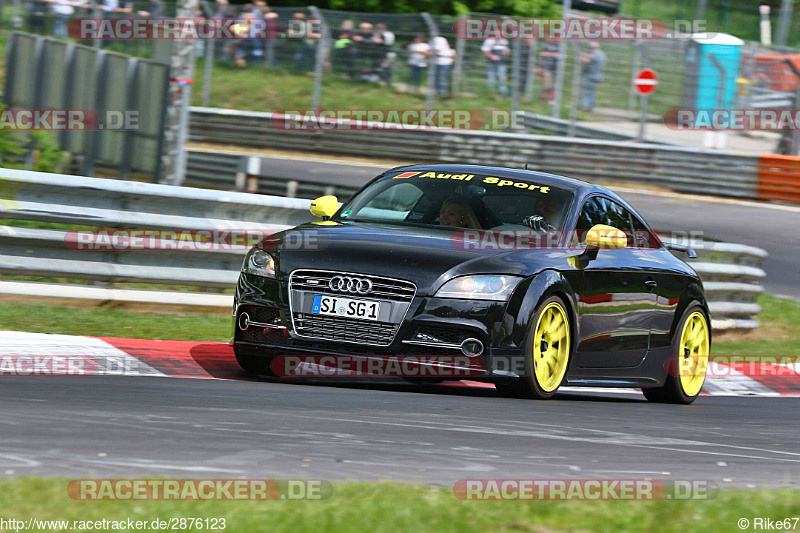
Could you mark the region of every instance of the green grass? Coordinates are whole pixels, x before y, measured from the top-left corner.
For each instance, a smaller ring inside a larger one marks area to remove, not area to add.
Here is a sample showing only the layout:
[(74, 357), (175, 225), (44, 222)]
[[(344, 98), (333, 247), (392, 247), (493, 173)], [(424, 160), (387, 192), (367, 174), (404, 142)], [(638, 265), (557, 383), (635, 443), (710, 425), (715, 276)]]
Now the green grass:
[[(9, 304), (0, 306), (0, 329), (50, 333), (156, 339), (189, 340), (201, 342), (226, 342), (230, 337), (231, 318), (226, 314), (168, 314), (160, 315), (100, 308), (96, 309), (78, 309), (40, 305)], [(712, 353), (716, 355), (778, 355), (795, 356), (800, 355), (800, 331), (796, 328), (800, 321), (800, 303), (767, 295), (760, 295), (757, 301), (764, 309), (758, 318), (763, 326), (757, 330), (743, 334), (720, 334), (713, 340)]]
[[(241, 68), (218, 61), (214, 67), (211, 87), (210, 106), (216, 107), (257, 111), (293, 110), (300, 111), (312, 108), (313, 76), (281, 68), (268, 68), (258, 65)], [(425, 109), (425, 96), (403, 92), (393, 87), (382, 87), (376, 84), (350, 81), (336, 74), (326, 74), (323, 85), (321, 100), (321, 107), (325, 109)], [(496, 110), (509, 111), (510, 99), (488, 94), (480, 77), (480, 89), (462, 96), (436, 100), (435, 109), (457, 109), (480, 110), (487, 113)], [(193, 105), (202, 105), (204, 64), (198, 62), (196, 77), (192, 95)], [(550, 114), (550, 105), (537, 99), (530, 102), (521, 102), (521, 108), (539, 113)], [(581, 114), (579, 118), (589, 115)]]
[(565, 502), (503, 501), (463, 501), (456, 499), (450, 488), (434, 488), (396, 483), (350, 483), (334, 484), (331, 498), (320, 500), (251, 502), (247, 501), (172, 502), (168, 501), (118, 501), (88, 502), (70, 500), (66, 493), (67, 479), (21, 479), (0, 481), (0, 501), (4, 510), (3, 518), (26, 520), (32, 517), (42, 520), (147, 520), (177, 518), (225, 518), (227, 531), (313, 531), (317, 532), (386, 531), (425, 531), (460, 532), (467, 531), (532, 532), (543, 533), (561, 531), (635, 532), (644, 531), (662, 532), (702, 530), (708, 532), (736, 532), (739, 518), (768, 517), (774, 520), (800, 515), (800, 492), (788, 489), (752, 491), (724, 490), (714, 499), (697, 501), (573, 501)]
[(768, 295), (760, 295), (756, 300), (758, 304), (762, 306), (762, 311), (757, 318), (762, 325), (759, 329), (747, 334), (723, 334), (713, 341), (712, 353), (716, 355), (777, 355), (800, 356), (800, 330), (798, 326), (800, 322), (800, 302), (775, 297)]
[(188, 340), (202, 342), (226, 342), (230, 339), (231, 319), (228, 315), (191, 313), (166, 315), (124, 311), (112, 309), (80, 309), (53, 306), (18, 304), (6, 304), (0, 306), (0, 330), (6, 330), (75, 335), (173, 340)]

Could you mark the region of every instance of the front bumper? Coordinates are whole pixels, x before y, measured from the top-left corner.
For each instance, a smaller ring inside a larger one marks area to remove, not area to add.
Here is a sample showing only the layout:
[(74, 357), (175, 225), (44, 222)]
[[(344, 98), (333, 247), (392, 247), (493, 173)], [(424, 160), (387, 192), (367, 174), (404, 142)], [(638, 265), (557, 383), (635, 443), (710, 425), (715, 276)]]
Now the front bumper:
[[(299, 335), (294, 329), (289, 302), (290, 298), (288, 282), (242, 274), (237, 285), (233, 322), (233, 343), (237, 350), (269, 358), (281, 355), (304, 354), (367, 357), (404, 356), (460, 356), (464, 359), (460, 346), (465, 339), (478, 339), (484, 348), (480, 355), (470, 357), (471, 379), (512, 377), (516, 375), (512, 361), (521, 359), (522, 351), (513, 341), (512, 332), (515, 317), (507, 315), (506, 302), (446, 299), (417, 294), (412, 301), (390, 344), (381, 346), (361, 342), (310, 338)], [(242, 328), (241, 319), (245, 312), (251, 322), (269, 326), (253, 326)]]

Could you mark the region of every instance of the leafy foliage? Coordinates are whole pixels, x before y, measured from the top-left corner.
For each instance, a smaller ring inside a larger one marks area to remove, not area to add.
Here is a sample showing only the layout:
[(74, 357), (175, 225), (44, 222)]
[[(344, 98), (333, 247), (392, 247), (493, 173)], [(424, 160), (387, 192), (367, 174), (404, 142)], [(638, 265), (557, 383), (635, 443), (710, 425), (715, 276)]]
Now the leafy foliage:
[[(0, 166), (7, 168), (24, 169), (46, 172), (56, 172), (60, 170), (66, 161), (66, 153), (60, 150), (48, 131), (33, 131), (28, 134), (21, 134), (12, 130), (0, 128)], [(28, 151), (32, 152), (32, 165), (26, 165), (25, 161)], [(5, 108), (0, 107), (0, 112)]]

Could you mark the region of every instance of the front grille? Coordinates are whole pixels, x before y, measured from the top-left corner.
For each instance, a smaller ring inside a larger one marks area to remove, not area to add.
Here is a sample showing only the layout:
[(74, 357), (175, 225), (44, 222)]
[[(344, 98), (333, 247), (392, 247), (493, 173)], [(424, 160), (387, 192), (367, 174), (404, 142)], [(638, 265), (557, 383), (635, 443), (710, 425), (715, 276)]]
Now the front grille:
[(417, 329), (416, 335), (412, 339), (416, 341), (442, 343), (460, 345), (464, 340), (470, 336), (468, 332), (456, 329), (432, 326), (422, 326)]
[[(290, 277), (290, 289), (312, 291), (316, 293), (336, 294), (344, 296), (377, 298), (378, 299), (410, 303), (413, 299), (416, 292), (416, 285), (409, 281), (364, 274), (356, 274), (311, 270), (295, 270)], [(350, 276), (369, 279), (372, 283), (372, 290), (366, 294), (352, 294), (345, 292), (333, 291), (329, 286), (330, 279), (339, 275)]]
[(238, 314), (240, 315), (246, 311), (252, 322), (280, 324), (280, 312), (278, 309), (260, 306), (246, 305), (239, 306)]
[(399, 328), (399, 324), (395, 324), (380, 322), (368, 322), (363, 320), (303, 313), (293, 313), (294, 325), (296, 333), (302, 336), (336, 341), (353, 342), (364, 344), (383, 345), (385, 346), (391, 344)]
[(261, 306), (243, 305), (239, 307), (236, 320), (235, 336), (236, 340), (260, 342), (260, 343), (279, 342), (283, 341), (287, 336), (286, 330), (267, 328), (252, 325), (245, 330), (241, 330), (238, 325), (238, 321), (241, 314), (246, 312), (250, 318), (251, 322), (274, 324), (281, 325), (280, 312), (278, 309)]

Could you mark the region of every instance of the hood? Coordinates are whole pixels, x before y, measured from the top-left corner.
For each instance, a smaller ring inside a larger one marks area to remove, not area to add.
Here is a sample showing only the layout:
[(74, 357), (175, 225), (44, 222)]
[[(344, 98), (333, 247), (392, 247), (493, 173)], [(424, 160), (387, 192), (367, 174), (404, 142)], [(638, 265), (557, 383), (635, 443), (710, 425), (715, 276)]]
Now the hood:
[[(446, 281), (459, 275), (476, 274), (499, 274), (529, 276), (557, 263), (566, 263), (564, 252), (555, 250), (464, 250), (463, 241), (454, 236), (454, 229), (353, 222), (305, 224), (275, 235), (272, 248), (277, 251), (278, 278), (286, 281), (293, 270), (302, 268), (377, 275), (409, 280), (417, 285), (419, 295), (430, 295)], [(553, 260), (561, 256), (561, 261)]]

